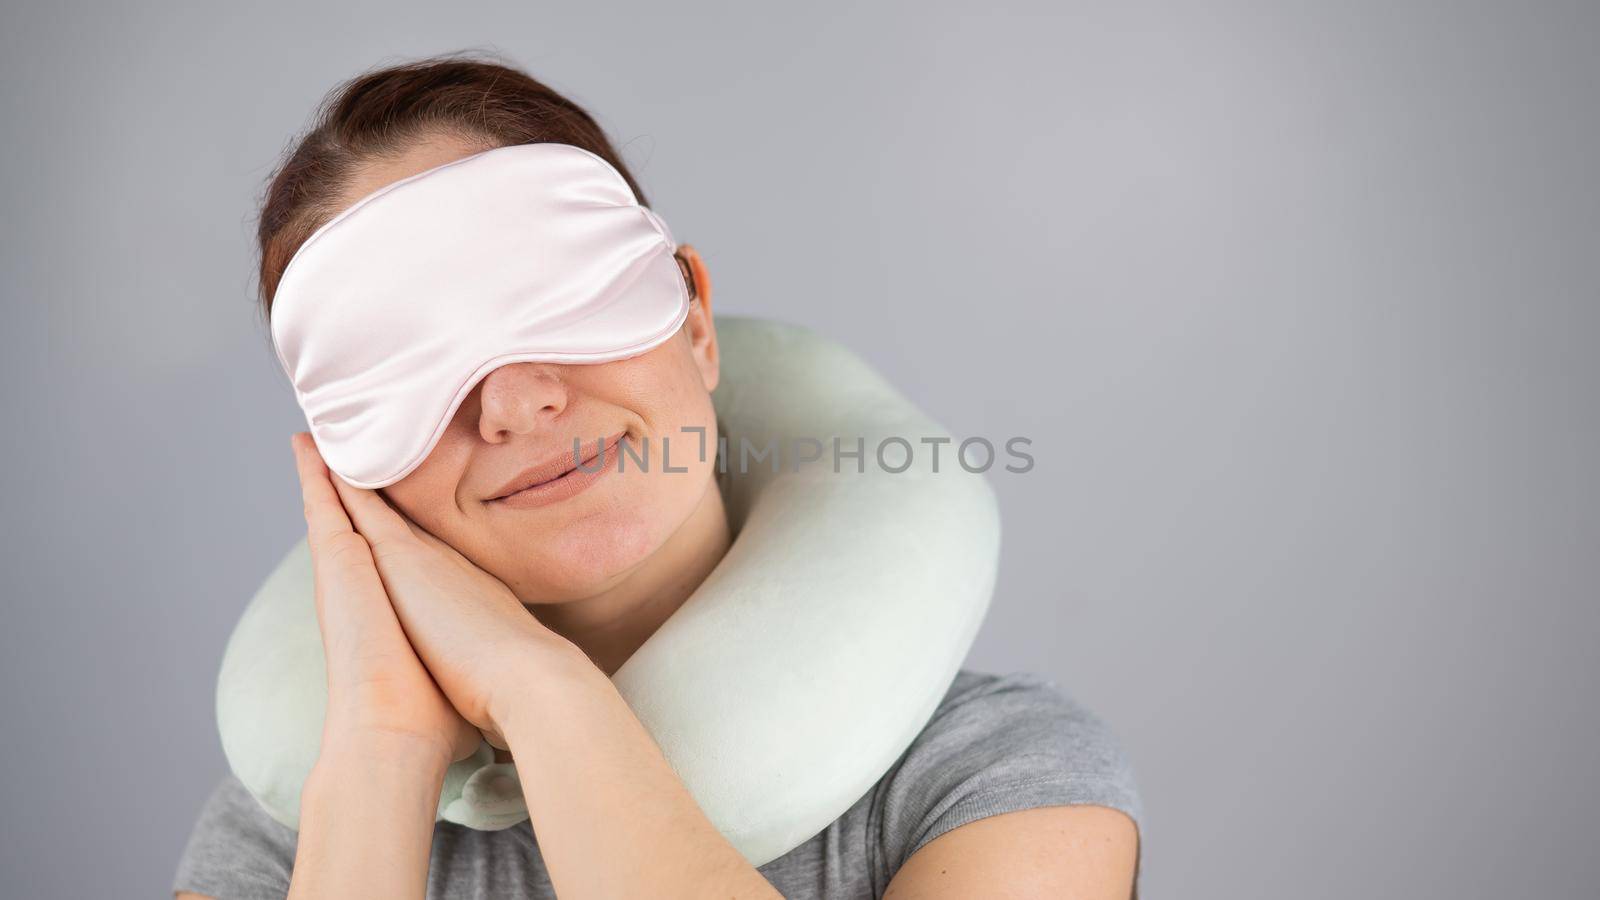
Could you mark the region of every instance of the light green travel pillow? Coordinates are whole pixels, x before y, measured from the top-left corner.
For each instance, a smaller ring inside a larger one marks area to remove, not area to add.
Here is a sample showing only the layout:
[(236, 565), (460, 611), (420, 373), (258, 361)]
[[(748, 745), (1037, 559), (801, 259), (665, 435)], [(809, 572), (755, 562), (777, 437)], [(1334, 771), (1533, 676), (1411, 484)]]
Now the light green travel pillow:
[[(848, 349), (795, 325), (719, 315), (722, 379), (712, 398), (727, 439), (725, 501), (736, 537), (726, 556), (681, 608), (614, 674), (613, 681), (710, 820), (753, 866), (765, 864), (806, 841), (840, 816), (884, 774), (926, 724), (964, 660), (989, 605), (998, 563), (1000, 524), (996, 500), (986, 478), (957, 464), (955, 441), (934, 451), (924, 438), (951, 437)], [(227, 646), (218, 680), (217, 715), (224, 752), (233, 771), (273, 818), (297, 828), (301, 787), (317, 757), (326, 703), (326, 678), (308, 546), (302, 537), (269, 575), (243, 613)], [(529, 818), (514, 766), (495, 763), (486, 742), (475, 755), (448, 768), (437, 818), (480, 830), (502, 829)]]

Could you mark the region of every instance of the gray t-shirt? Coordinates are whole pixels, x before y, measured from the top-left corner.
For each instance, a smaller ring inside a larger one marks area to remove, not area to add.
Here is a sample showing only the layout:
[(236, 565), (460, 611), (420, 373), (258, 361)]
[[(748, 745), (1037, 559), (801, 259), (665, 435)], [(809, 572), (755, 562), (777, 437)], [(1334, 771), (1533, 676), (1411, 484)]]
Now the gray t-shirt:
[[(950, 829), (987, 816), (1042, 806), (1092, 803), (1121, 810), (1138, 822), (1142, 811), (1128, 756), (1104, 723), (1041, 677), (1025, 673), (1002, 675), (962, 669), (919, 737), (866, 794), (818, 835), (758, 869), (787, 898), (878, 898), (892, 876), (917, 849)], [(229, 900), (284, 897), (288, 890), (297, 834), (269, 817), (232, 775), (219, 783), (203, 807), (178, 867), (173, 888)], [(498, 831), (478, 831), (443, 821), (435, 826), (430, 864), (428, 898), (555, 898), (529, 822)]]

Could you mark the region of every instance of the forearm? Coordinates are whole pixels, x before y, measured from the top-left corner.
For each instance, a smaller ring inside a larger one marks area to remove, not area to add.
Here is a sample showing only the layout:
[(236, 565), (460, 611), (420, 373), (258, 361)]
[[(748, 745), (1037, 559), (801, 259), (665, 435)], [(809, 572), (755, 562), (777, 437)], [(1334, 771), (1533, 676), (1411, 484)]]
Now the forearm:
[(523, 685), (500, 716), (502, 730), (513, 754), (541, 853), (557, 892), (564, 898), (593, 898), (626, 896), (768, 898), (782, 896), (712, 825), (609, 679), (585, 659), (540, 660), (538, 668), (518, 680)]
[(300, 827), (289, 895), (297, 900), (338, 897), (424, 897), (433, 831), (443, 777), (449, 762), (444, 753), (405, 737), (358, 737), (327, 742), (302, 791)]

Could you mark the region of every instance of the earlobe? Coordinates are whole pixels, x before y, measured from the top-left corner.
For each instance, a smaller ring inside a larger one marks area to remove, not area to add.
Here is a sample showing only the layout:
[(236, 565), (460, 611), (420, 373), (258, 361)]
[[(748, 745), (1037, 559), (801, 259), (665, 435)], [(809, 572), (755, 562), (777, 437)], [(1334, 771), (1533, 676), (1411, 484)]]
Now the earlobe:
[(692, 350), (707, 391), (714, 390), (719, 380), (719, 363), (714, 320), (711, 302), (712, 298), (711, 282), (705, 263), (692, 245), (682, 243), (675, 254), (681, 266), (685, 271), (692, 298), (687, 322)]

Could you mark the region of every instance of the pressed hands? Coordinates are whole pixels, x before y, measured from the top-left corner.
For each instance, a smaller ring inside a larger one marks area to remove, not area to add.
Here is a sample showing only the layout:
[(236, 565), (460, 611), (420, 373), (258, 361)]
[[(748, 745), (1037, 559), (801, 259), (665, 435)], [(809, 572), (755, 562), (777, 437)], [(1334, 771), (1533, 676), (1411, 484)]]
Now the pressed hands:
[(291, 437), (301, 484), (328, 680), (328, 705), (319, 758), (303, 790), (300, 832), (289, 896), (424, 897), (436, 810), (446, 767), (476, 750), (482, 738), (513, 753), (540, 851), (554, 886), (561, 897), (778, 897), (771, 885), (710, 823), (609, 679), (578, 647), (541, 624), (505, 584), (411, 521), (374, 491), (352, 487), (327, 469), (308, 433)]

